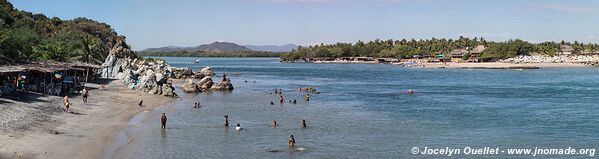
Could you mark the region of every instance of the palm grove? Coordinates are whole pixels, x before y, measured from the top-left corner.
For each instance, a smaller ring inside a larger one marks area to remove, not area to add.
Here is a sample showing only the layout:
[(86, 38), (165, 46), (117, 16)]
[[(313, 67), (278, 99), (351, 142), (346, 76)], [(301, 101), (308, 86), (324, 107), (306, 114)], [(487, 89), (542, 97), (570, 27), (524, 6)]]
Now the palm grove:
[(108, 54), (109, 44), (114, 42), (116, 38), (124, 38), (117, 35), (107, 24), (84, 18), (78, 18), (71, 20), (62, 20), (56, 17), (49, 18), (42, 14), (34, 14), (30, 12), (20, 11), (14, 8), (11, 3), (6, 0), (0, 0), (0, 65), (17, 64), (41, 60), (53, 60), (65, 62), (69, 62), (78, 61), (97, 64), (101, 64)]
[[(435, 38), (423, 40), (417, 40), (413, 39), (409, 40), (376, 40), (367, 42), (359, 41), (355, 43), (339, 43), (327, 45), (323, 44), (305, 47), (299, 47), (290, 52), (281, 55), (281, 59), (288, 61), (300, 60), (308, 58), (331, 57), (329, 58), (346, 57), (359, 57), (361, 56), (383, 58), (411, 58), (415, 55), (445, 55), (456, 49), (474, 48), (478, 45), (483, 45), (487, 47), (478, 57), (483, 61), (493, 61), (513, 57), (520, 55), (527, 55), (533, 52), (548, 55), (554, 55), (558, 54), (563, 46), (570, 46), (573, 53), (594, 52), (599, 50), (599, 45), (595, 44), (584, 44), (576, 41), (572, 43), (563, 41), (559, 42), (546, 42), (535, 44), (518, 39), (499, 42), (488, 41), (481, 37), (469, 38), (460, 36), (458, 39), (439, 39)], [(467, 59), (470, 55), (464, 55)]]

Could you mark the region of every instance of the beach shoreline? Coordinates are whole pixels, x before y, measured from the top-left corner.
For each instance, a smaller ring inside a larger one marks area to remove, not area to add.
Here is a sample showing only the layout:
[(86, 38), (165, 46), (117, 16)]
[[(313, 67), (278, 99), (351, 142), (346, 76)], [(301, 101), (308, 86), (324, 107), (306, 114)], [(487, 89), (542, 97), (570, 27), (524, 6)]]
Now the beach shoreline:
[[(116, 80), (104, 85), (104, 89), (99, 89), (98, 85), (90, 84), (91, 89), (88, 103), (84, 104), (81, 97), (77, 95), (70, 96), (71, 108), (74, 113), (64, 113), (59, 111), (44, 118), (44, 121), (38, 122), (33, 122), (32, 128), (17, 132), (0, 132), (0, 158), (98, 158), (102, 157), (105, 147), (111, 144), (119, 131), (126, 126), (132, 117), (141, 112), (148, 111), (172, 101), (173, 98), (145, 93), (129, 89), (121, 80)], [(22, 105), (31, 106), (43, 106), (52, 109), (61, 109), (62, 101), (61, 97), (51, 96), (44, 96), (34, 101), (28, 102), (8, 101), (0, 102), (0, 106), (5, 107), (17, 107)], [(138, 106), (139, 100), (143, 100), (143, 107)]]
[[(318, 64), (385, 64), (400, 65), (405, 67), (418, 68), (445, 68), (468, 69), (513, 69), (511, 68), (520, 69), (518, 68), (527, 69), (550, 68), (581, 68), (592, 67), (592, 66), (582, 63), (565, 62), (561, 63), (542, 62), (536, 63), (520, 63), (498, 62), (481, 62), (477, 63), (465, 62), (449, 62), (445, 63), (441, 62), (399, 62), (381, 63), (373, 61), (312, 61), (310, 62), (303, 62), (301, 63)], [(296, 62), (289, 62), (292, 63), (298, 63)]]

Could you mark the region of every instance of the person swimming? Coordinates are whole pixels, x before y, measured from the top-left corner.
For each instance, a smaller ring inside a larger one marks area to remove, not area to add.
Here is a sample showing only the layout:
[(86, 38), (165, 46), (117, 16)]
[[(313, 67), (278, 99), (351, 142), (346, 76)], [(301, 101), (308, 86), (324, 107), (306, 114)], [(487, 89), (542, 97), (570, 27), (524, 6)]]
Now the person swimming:
[(306, 128), (307, 127), (306, 122), (303, 118), (301, 121), (301, 128)]
[(309, 101), (310, 99), (310, 95), (308, 94), (307, 93), (304, 97), (305, 101)]
[(275, 120), (273, 120), (271, 126), (273, 127), (277, 127), (278, 125), (277, 121)]
[(274, 105), (274, 102), (272, 101), (270, 101), (270, 105)]
[(224, 126), (227, 127), (229, 126), (229, 119), (228, 115), (225, 115), (224, 118)]
[(290, 135), (288, 141), (288, 146), (291, 147), (295, 147), (295, 144), (296, 142), (294, 138), (294, 135)]
[(411, 94), (409, 95), (414, 94), (414, 91), (411, 89), (409, 89), (407, 93), (407, 94)]
[(162, 113), (161, 120), (161, 128), (164, 129), (166, 128), (167, 117), (166, 117), (165, 113)]
[(298, 102), (294, 99), (292, 103), (295, 104)]
[(197, 103), (194, 103), (194, 107), (192, 108), (201, 108), (201, 106), (199, 102), (195, 102)]
[(240, 126), (239, 122), (238, 124), (237, 124), (235, 129), (238, 131), (241, 131), (242, 129)]

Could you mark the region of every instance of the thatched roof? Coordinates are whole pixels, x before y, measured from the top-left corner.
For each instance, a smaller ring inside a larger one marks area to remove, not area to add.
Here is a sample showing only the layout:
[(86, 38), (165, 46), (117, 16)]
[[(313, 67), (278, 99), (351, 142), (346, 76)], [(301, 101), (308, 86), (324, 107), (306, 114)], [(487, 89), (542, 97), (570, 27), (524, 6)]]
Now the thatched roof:
[(471, 53), (480, 53), (484, 51), (486, 49), (484, 45), (478, 45), (469, 52)]
[(73, 70), (78, 70), (82, 71), (87, 69), (88, 68), (92, 68), (97, 69), (102, 67), (100, 66), (81, 62), (69, 63), (54, 61), (48, 60), (50, 61), (43, 61), (33, 62), (28, 64), (8, 66), (0, 66), (0, 73), (20, 72), (29, 71), (37, 71), (41, 72), (50, 73), (58, 71)]

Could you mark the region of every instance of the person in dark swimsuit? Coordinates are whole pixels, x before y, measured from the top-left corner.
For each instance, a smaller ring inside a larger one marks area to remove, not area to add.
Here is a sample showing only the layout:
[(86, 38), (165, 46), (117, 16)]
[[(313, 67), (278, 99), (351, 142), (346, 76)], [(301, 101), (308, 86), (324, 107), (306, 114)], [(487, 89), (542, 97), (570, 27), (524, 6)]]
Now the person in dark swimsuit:
[(162, 113), (161, 120), (161, 128), (164, 129), (166, 128), (167, 117), (166, 117), (165, 113)]
[(229, 126), (229, 119), (228, 115), (225, 115), (224, 118), (224, 126), (227, 127)]
[(273, 120), (271, 126), (273, 127), (277, 127), (278, 125), (277, 121), (275, 120)]
[(288, 146), (291, 147), (295, 147), (295, 144), (296, 142), (293, 135), (290, 135), (289, 139), (288, 140)]
[(303, 118), (301, 121), (301, 128), (306, 128), (307, 127), (306, 122)]
[(138, 104), (139, 107), (142, 107), (143, 101), (142, 99)]

